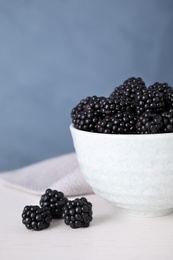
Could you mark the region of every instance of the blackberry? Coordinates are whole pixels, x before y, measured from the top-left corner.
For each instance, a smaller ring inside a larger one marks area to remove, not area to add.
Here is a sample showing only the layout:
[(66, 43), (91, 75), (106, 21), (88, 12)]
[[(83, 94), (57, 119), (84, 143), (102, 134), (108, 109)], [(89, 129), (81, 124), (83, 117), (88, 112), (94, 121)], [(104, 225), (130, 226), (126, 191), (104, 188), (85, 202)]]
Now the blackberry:
[(110, 117), (105, 117), (107, 118), (100, 119), (97, 125), (97, 132), (100, 133), (111, 134), (115, 133), (113, 131), (113, 125), (112, 118)]
[[(171, 98), (171, 94), (173, 97), (173, 88), (169, 85), (167, 84), (169, 83), (161, 83), (157, 82), (147, 88), (150, 89), (148, 90), (155, 91), (155, 93), (158, 93), (159, 92), (161, 98), (162, 96), (162, 102), (164, 102), (164, 107), (165, 109), (169, 109), (171, 105), (172, 108), (173, 106), (173, 98)], [(163, 109), (162, 110), (163, 112)]]
[(143, 78), (137, 77), (139, 78), (134, 77), (130, 77), (132, 78), (129, 78), (123, 82), (123, 84), (116, 88), (114, 90), (111, 94), (110, 96), (115, 97), (113, 96), (119, 95), (123, 95), (130, 98), (130, 99), (134, 99), (135, 95), (136, 92), (142, 89), (146, 88), (145, 83), (142, 79)]
[(100, 133), (119, 134), (130, 134), (135, 133), (136, 122), (136, 118), (135, 115), (127, 112), (121, 112), (120, 110), (117, 114), (109, 118), (105, 118), (99, 121), (97, 127), (97, 131)]
[(68, 199), (66, 198), (62, 192), (55, 190), (47, 189), (43, 195), (41, 197), (40, 202), (40, 206), (42, 207), (46, 207), (50, 209), (51, 214), (54, 219), (62, 218), (62, 209), (65, 205), (66, 204)]
[(162, 115), (163, 125), (163, 131), (164, 133), (168, 133), (173, 132), (173, 108), (172, 108), (168, 111), (166, 111), (162, 112), (161, 117)]
[(72, 122), (75, 128), (81, 130), (93, 132), (95, 131), (95, 127), (99, 119), (100, 115), (100, 104), (101, 100), (106, 99), (103, 97), (91, 96), (93, 97), (88, 97), (85, 99), (81, 100), (77, 106), (72, 109), (71, 114)]
[(135, 108), (135, 100), (136, 94), (138, 91), (145, 90), (146, 88), (144, 81), (140, 78), (138, 78), (132, 77), (124, 81), (123, 85), (118, 86), (120, 87), (115, 88), (113, 92), (111, 93), (110, 97), (115, 99), (117, 103), (123, 103), (123, 107), (121, 104), (119, 111), (131, 111), (133, 112)]
[(29, 205), (24, 207), (22, 214), (22, 222), (26, 227), (28, 229), (32, 229), (38, 231), (45, 229), (49, 227), (50, 223), (52, 220), (51, 212), (50, 212), (49, 208), (44, 207), (40, 208), (39, 206), (35, 205), (33, 206)]
[(114, 94), (110, 95), (110, 99), (112, 99), (114, 103), (115, 109), (116, 112), (120, 111), (124, 112), (129, 111), (129, 112), (134, 110), (134, 101), (130, 99), (130, 98), (126, 96), (121, 93), (121, 94), (117, 92), (118, 93), (114, 92)]
[(65, 224), (70, 226), (72, 228), (89, 227), (91, 220), (92, 222), (92, 217), (93, 213), (92, 210), (92, 205), (86, 198), (82, 197), (83, 198), (78, 198), (74, 200), (69, 200), (66, 204), (63, 209), (63, 217)]
[(119, 85), (119, 86), (114, 88), (113, 92), (111, 93), (109, 97), (114, 99), (115, 98), (118, 96), (121, 96), (122, 95), (124, 86), (123, 85)]
[(148, 112), (144, 112), (137, 120), (136, 125), (136, 133), (139, 134), (150, 134), (161, 133), (162, 131), (163, 124), (161, 115), (156, 113), (150, 112), (152, 111), (146, 111)]
[[(123, 82), (123, 86), (129, 87), (129, 90), (131, 93), (135, 93), (136, 91), (141, 89), (145, 87), (145, 83), (141, 77), (136, 77), (138, 78), (134, 77), (131, 77), (129, 78)], [(128, 88), (127, 89), (128, 91)]]
[(143, 89), (141, 90), (136, 92), (135, 99), (135, 110), (137, 115), (140, 115), (149, 108), (148, 101), (148, 91), (147, 89)]
[(106, 98), (101, 100), (100, 105), (100, 118), (110, 117), (116, 114), (117, 114), (118, 111), (123, 111), (121, 112), (129, 111), (131, 108), (131, 101), (127, 98), (122, 97), (124, 96), (117, 96), (114, 98)]
[(76, 117), (74, 116), (78, 113), (87, 111), (92, 109), (93, 110), (97, 111), (98, 110), (99, 112), (100, 106), (100, 100), (105, 99), (104, 97), (98, 97), (94, 95), (95, 96), (89, 96), (84, 99), (83, 99), (72, 109), (71, 114), (72, 119)]
[(167, 91), (166, 96), (166, 100), (168, 104), (168, 105), (171, 109), (173, 106), (173, 89), (171, 86), (170, 89)]
[(153, 90), (158, 91), (164, 94), (168, 94), (166, 93), (170, 91), (168, 90), (172, 90), (172, 87), (167, 84), (169, 83), (163, 83), (155, 82), (154, 84), (148, 87), (149, 90)]
[(139, 90), (136, 94), (135, 100), (136, 102), (136, 114), (139, 115), (146, 111), (161, 112), (165, 110), (167, 106), (166, 101), (166, 96), (164, 92), (160, 91), (156, 88), (152, 87), (154, 88), (149, 87), (151, 88)]
[(115, 114), (117, 109), (116, 110), (116, 105), (114, 101), (114, 99), (110, 98), (105, 98), (101, 100), (100, 105), (100, 113), (101, 118), (107, 117), (111, 116)]

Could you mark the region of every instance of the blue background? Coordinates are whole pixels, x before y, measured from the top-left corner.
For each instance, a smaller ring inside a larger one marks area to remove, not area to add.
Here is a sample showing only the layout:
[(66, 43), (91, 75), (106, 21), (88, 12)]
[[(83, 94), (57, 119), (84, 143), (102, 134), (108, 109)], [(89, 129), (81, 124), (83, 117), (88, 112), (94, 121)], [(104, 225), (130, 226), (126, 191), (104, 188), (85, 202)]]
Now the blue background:
[(0, 171), (18, 168), (45, 159), (73, 151), (73, 146), (69, 129), (71, 109), (83, 98), (89, 95), (107, 96), (118, 85), (130, 76), (141, 76), (149, 84), (159, 81), (166, 81), (173, 85), (173, 0), (123, 0), (119, 1), (113, 0), (6, 0), (0, 0)]

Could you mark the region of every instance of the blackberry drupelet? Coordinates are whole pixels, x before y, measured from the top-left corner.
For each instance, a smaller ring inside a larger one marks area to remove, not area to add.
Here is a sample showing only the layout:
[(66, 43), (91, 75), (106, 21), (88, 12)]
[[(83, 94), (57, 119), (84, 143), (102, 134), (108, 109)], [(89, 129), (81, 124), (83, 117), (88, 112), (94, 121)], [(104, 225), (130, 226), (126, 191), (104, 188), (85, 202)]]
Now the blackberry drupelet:
[(126, 112), (121, 112), (120, 110), (117, 114), (109, 118), (105, 118), (99, 121), (97, 127), (97, 131), (100, 133), (119, 134), (131, 134), (135, 133), (136, 128), (136, 118), (134, 114)]
[(89, 227), (90, 223), (92, 220), (92, 216), (93, 214), (92, 209), (92, 205), (86, 198), (82, 197), (83, 198), (78, 198), (74, 200), (69, 200), (66, 204), (63, 209), (63, 217), (65, 224), (70, 226), (72, 228)]
[(91, 96), (93, 97), (88, 97), (85, 99), (81, 100), (77, 106), (72, 109), (71, 114), (72, 122), (75, 128), (81, 130), (93, 132), (95, 131), (95, 127), (101, 115), (100, 114), (100, 105), (102, 100), (107, 98), (103, 97)]
[(64, 207), (68, 200), (64, 195), (62, 192), (55, 190), (47, 189), (43, 195), (41, 197), (40, 202), (40, 206), (42, 207), (46, 207), (50, 209), (51, 214), (54, 219), (62, 218), (62, 208)]
[(139, 134), (150, 134), (161, 133), (162, 131), (163, 124), (161, 115), (150, 111), (146, 111), (148, 112), (144, 112), (137, 120), (136, 125), (136, 133)]
[(161, 117), (162, 115), (163, 125), (163, 133), (169, 133), (173, 132), (173, 108), (172, 108), (168, 111), (166, 111), (162, 112)]
[(33, 206), (29, 205), (24, 207), (22, 214), (22, 222), (26, 227), (28, 229), (32, 229), (38, 231), (45, 229), (49, 227), (51, 220), (52, 222), (52, 218), (51, 214), (50, 209), (45, 207), (41, 208), (39, 206), (35, 205)]

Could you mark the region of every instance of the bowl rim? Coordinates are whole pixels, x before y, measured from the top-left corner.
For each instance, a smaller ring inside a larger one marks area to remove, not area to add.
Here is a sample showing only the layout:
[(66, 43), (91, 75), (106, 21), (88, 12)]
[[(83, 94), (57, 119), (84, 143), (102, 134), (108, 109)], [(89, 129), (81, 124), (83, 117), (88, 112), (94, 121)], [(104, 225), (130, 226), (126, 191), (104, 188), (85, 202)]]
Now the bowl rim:
[(136, 138), (158, 138), (162, 137), (163, 139), (163, 136), (168, 137), (169, 137), (173, 136), (173, 133), (164, 133), (148, 134), (111, 134), (103, 133), (91, 132), (78, 129), (74, 127), (73, 123), (71, 123), (70, 126), (70, 130), (73, 131), (78, 132), (84, 135), (89, 135), (94, 136), (94, 135), (107, 137), (112, 138), (112, 137), (125, 138), (135, 137)]

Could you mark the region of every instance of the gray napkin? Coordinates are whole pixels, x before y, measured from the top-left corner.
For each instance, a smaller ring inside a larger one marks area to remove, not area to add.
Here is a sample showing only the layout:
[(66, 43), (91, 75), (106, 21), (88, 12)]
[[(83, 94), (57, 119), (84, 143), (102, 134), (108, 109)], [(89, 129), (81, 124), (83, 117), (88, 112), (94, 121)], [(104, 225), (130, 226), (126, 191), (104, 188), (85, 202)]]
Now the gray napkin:
[(50, 159), (33, 164), (32, 165), (8, 172), (4, 172), (0, 173), (0, 181), (9, 186), (15, 188), (28, 192), (38, 194), (43, 194), (47, 188), (55, 189), (63, 192), (67, 196), (72, 196), (77, 195), (88, 194), (93, 193), (92, 189), (85, 179), (79, 167), (76, 157), (75, 153), (70, 153)]

